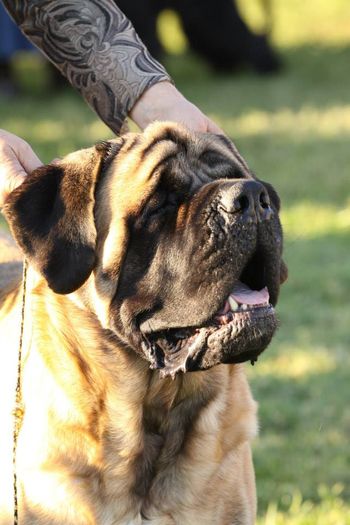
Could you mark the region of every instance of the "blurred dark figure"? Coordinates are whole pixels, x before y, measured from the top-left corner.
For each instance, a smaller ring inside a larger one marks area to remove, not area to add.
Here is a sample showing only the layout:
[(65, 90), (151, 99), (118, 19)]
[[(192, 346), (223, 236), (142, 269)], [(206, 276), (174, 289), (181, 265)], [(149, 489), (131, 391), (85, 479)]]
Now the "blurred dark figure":
[(257, 34), (252, 32), (240, 16), (235, 0), (142, 0), (116, 0), (117, 4), (131, 21), (139, 35), (154, 57), (159, 58), (163, 50), (156, 33), (156, 23), (157, 17), (161, 10), (168, 8), (175, 10), (180, 16), (185, 33), (192, 49), (208, 61), (216, 70), (231, 71), (241, 66), (251, 67), (254, 71), (260, 74), (266, 74), (276, 72), (280, 67), (280, 61), (271, 47), (265, 34)]
[[(0, 1), (0, 96), (11, 97), (17, 95), (20, 91), (20, 87), (17, 82), (13, 70), (13, 58), (16, 53), (22, 51), (37, 52), (36, 49), (22, 33), (6, 11)], [(68, 86), (68, 83), (61, 73), (50, 63), (48, 64), (51, 88), (58, 89)]]
[(0, 3), (0, 95), (11, 96), (15, 95), (18, 91), (18, 87), (13, 74), (11, 62), (14, 54), (19, 51), (28, 51), (34, 49), (32, 45), (22, 34), (10, 17), (4, 7)]

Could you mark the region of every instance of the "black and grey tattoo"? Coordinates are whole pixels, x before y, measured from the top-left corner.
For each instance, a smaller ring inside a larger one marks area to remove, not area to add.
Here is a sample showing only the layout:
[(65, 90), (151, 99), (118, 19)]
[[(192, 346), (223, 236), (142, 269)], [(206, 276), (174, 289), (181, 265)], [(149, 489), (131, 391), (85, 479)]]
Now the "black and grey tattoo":
[(160, 81), (169, 80), (169, 76), (161, 65), (153, 59), (136, 33), (131, 23), (112, 0), (3, 0), (4, 5), (23, 32), (58, 68), (74, 87), (78, 89), (84, 98), (100, 117), (114, 132), (118, 133), (127, 115), (143, 91)]

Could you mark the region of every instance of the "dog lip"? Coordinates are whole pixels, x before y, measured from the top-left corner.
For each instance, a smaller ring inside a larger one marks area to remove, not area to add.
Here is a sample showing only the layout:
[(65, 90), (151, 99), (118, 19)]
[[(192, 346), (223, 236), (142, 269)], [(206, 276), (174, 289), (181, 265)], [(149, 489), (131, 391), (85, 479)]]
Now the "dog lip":
[(162, 327), (157, 326), (153, 321), (152, 323), (152, 319), (147, 319), (139, 323), (139, 329), (141, 333), (147, 336), (148, 335), (162, 330)]
[(272, 305), (250, 307), (244, 311), (228, 313), (231, 317), (227, 324), (221, 325), (212, 320), (205, 325), (197, 328), (173, 329), (154, 333), (147, 339), (148, 345), (147, 357), (151, 362), (151, 368), (158, 369), (162, 377), (169, 376), (173, 377), (179, 372), (204, 370), (220, 363), (236, 363), (248, 360), (255, 360), (260, 353), (264, 350), (270, 341), (277, 326), (275, 310)]

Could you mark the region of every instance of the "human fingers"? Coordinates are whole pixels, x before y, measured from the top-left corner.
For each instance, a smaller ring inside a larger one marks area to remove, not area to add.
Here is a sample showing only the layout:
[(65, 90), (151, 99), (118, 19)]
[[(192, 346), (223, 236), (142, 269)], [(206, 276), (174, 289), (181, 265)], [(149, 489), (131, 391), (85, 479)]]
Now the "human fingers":
[(19, 137), (11, 133), (4, 130), (0, 129), (0, 159), (3, 155), (7, 157), (11, 156), (11, 151), (10, 153), (9, 148), (12, 150), (13, 154), (21, 165), (23, 169), (26, 173), (29, 173), (41, 165), (42, 163), (32, 149), (28, 143)]
[(26, 142), (18, 137), (4, 130), (0, 130), (0, 207), (2, 207), (9, 193), (22, 183), (26, 175), (42, 164), (41, 161)]
[(212, 121), (210, 119), (206, 119), (208, 120), (208, 126), (207, 131), (211, 133), (225, 135), (225, 132), (218, 126)]
[(27, 175), (23, 168), (16, 158), (7, 157), (5, 158), (0, 152), (0, 209), (5, 202), (7, 197), (15, 188), (21, 184)]

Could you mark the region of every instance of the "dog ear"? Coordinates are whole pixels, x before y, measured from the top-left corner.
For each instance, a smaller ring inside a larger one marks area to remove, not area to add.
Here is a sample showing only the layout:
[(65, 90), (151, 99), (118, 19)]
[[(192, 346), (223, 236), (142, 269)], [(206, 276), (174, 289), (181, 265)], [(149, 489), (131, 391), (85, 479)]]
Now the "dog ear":
[(95, 147), (73, 153), (54, 164), (40, 167), (27, 177), (24, 182), (9, 195), (4, 208), (4, 212), (16, 241), (32, 265), (44, 276), (52, 290), (57, 293), (66, 294), (75, 291), (87, 280), (95, 265), (95, 252), (96, 232), (94, 220), (94, 196), (96, 185), (102, 166), (110, 153), (110, 143), (106, 142)]

